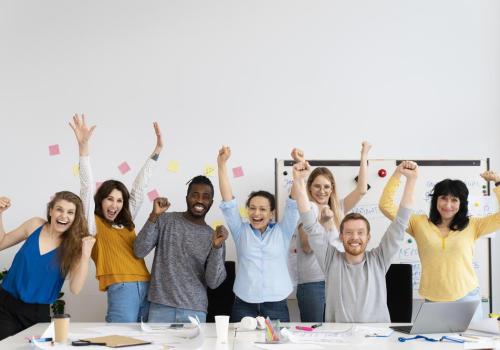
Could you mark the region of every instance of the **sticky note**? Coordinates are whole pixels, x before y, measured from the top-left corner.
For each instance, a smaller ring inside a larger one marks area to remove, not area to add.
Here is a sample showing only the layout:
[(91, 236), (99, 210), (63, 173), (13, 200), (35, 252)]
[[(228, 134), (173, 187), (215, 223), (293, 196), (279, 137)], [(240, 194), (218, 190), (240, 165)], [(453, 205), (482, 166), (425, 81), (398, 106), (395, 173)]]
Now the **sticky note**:
[(211, 227), (215, 230), (217, 226), (223, 225), (225, 223), (221, 220), (215, 220), (211, 223)]
[(52, 156), (59, 155), (60, 153), (59, 145), (57, 144), (52, 144), (54, 145), (49, 145), (49, 155)]
[(98, 190), (100, 186), (101, 186), (103, 182), (96, 182), (96, 188), (95, 186), (96, 190)]
[(167, 170), (170, 172), (171, 172), (175, 173), (179, 171), (180, 165), (178, 161), (172, 160), (168, 162), (167, 166)]
[(215, 173), (215, 167), (212, 165), (206, 165), (204, 171), (204, 175), (208, 177), (209, 176), (213, 176)]
[(237, 166), (239, 167), (236, 167), (232, 169), (234, 179), (235, 178), (236, 178), (244, 176), (244, 174), (243, 170), (241, 166)]
[(154, 201), (158, 196), (159, 198), (159, 194), (156, 189), (155, 189), (151, 190), (151, 191), (147, 193), (147, 195), (150, 201)]
[(122, 162), (118, 167), (118, 168), (122, 175), (123, 174), (128, 173), (126, 172), (130, 171), (130, 167), (126, 161)]
[(243, 218), (248, 218), (248, 212), (246, 207), (241, 207), (239, 208), (240, 216)]
[(476, 201), (475, 203), (474, 201), (474, 206), (476, 207), (480, 207), (480, 202)]
[(79, 166), (78, 164), (74, 164), (72, 167), (72, 172), (73, 176), (79, 176)]

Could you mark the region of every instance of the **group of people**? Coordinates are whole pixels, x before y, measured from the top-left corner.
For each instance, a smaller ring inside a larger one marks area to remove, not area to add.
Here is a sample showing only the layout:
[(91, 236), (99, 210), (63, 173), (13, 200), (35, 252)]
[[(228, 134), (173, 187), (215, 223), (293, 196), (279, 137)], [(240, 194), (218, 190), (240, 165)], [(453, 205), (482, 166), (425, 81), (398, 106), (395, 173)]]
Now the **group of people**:
[[(208, 304), (206, 288), (216, 288), (226, 279), (225, 260), (225, 241), (230, 233), (235, 243), (237, 255), (237, 271), (233, 289), (235, 296), (231, 320), (236, 323), (246, 316), (264, 316), (289, 322), (287, 299), (293, 288), (287, 265), (287, 257), (292, 236), (297, 234), (298, 272), (297, 294), (302, 322), (390, 322), (386, 301), (385, 275), (398, 252), (406, 230), (417, 242), (422, 268), (420, 294), (429, 301), (451, 301), (480, 298), (478, 283), (472, 264), (475, 240), (500, 228), (500, 212), (481, 218), (468, 217), (468, 189), (462, 181), (445, 179), (433, 188), (429, 216), (412, 214), (414, 190), (418, 175), (418, 165), (410, 160), (401, 162), (384, 188), (380, 201), (380, 209), (391, 221), (378, 246), (368, 252), (366, 248), (371, 236), (369, 220), (359, 214), (350, 212), (367, 192), (367, 158), (371, 145), (363, 141), (357, 187), (343, 199), (339, 199), (333, 175), (327, 168), (317, 168), (312, 171), (301, 150), (293, 149), (293, 183), (281, 222), (275, 220), (276, 201), (273, 194), (262, 190), (252, 192), (246, 200), (248, 220), (242, 219), (227, 173), (227, 163), (231, 155), (230, 147), (221, 147), (217, 157), (219, 188), (222, 199), (220, 208), (229, 229), (219, 225), (214, 231), (204, 220), (214, 201), (214, 187), (209, 178), (199, 175), (191, 179), (187, 187), (185, 212), (168, 212), (171, 203), (162, 197), (154, 199), (152, 212), (141, 230), (136, 234), (134, 220), (143, 202), (145, 192), (163, 146), (159, 125), (155, 122), (156, 146), (134, 181), (130, 193), (122, 181), (106, 180), (96, 190), (91, 167), (89, 146), (95, 127), (88, 126), (83, 115), (75, 115), (70, 123), (78, 143), (80, 162), (80, 197), (68, 191), (57, 192), (48, 204), (46, 218), (31, 218), (9, 233), (4, 230), (2, 215), (12, 205), (8, 198), (0, 196), (0, 251), (24, 241), (0, 287), (0, 340), (36, 323), (50, 321), (49, 307), (57, 298), (65, 279), (69, 279), (71, 293), (79, 294), (86, 280), (90, 259), (94, 260), (100, 290), (107, 293), (106, 322), (187, 322), (189, 316), (196, 316), (204, 323)], [(480, 176), (495, 183), (494, 192), (500, 202), (500, 175), (488, 170)], [(393, 201), (400, 184), (402, 176), (406, 180), (399, 208)], [(143, 260), (155, 248), (151, 274)]]

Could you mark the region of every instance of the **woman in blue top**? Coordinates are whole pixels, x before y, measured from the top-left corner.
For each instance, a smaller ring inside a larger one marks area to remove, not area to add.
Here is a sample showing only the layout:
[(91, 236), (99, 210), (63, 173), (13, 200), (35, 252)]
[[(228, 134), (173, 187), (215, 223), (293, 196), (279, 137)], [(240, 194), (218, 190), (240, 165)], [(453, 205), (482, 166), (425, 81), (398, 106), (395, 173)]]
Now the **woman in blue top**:
[[(246, 207), (248, 211), (248, 222), (242, 221), (236, 200), (234, 199), (226, 168), (226, 163), (231, 154), (229, 147), (222, 147), (217, 158), (219, 181), (219, 186), (223, 201), (220, 206), (236, 245), (238, 265), (234, 287), (235, 298), (231, 318), (232, 322), (238, 322), (245, 316), (266, 316), (286, 322), (290, 321), (286, 299), (293, 289), (287, 266), (287, 255), (290, 241), (298, 220), (298, 213), (295, 201), (289, 198), (287, 201), (283, 218), (281, 222), (277, 223), (272, 222), (275, 214), (275, 197), (267, 191), (257, 191), (251, 193), (246, 203)], [(296, 186), (292, 185), (292, 198)]]
[(7, 197), (0, 197), (0, 250), (6, 249), (26, 240), (15, 256), (11, 267), (0, 288), (0, 340), (13, 335), (37, 323), (50, 321), (49, 305), (53, 303), (58, 297), (66, 276), (69, 275), (71, 293), (77, 294), (81, 291), (87, 275), (90, 256), (95, 239), (89, 235), (81, 201), (77, 195), (67, 191), (57, 192), (47, 206), (47, 221), (39, 217), (34, 217), (26, 221), (13, 231), (6, 233), (3, 225), (2, 214), (10, 207), (11, 203)]

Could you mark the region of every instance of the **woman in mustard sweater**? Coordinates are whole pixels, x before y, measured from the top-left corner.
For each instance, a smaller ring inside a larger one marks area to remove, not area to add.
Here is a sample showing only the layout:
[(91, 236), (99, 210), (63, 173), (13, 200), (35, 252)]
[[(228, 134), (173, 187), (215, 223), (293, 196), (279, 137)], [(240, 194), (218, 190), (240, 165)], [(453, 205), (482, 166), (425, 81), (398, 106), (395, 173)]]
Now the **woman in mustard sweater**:
[[(107, 306), (106, 322), (135, 322), (146, 321), (149, 309), (147, 297), (149, 287), (150, 275), (143, 259), (134, 256), (133, 248), (136, 237), (135, 226), (133, 221), (141, 206), (147, 186), (155, 164), (163, 147), (163, 143), (158, 123), (153, 123), (156, 135), (156, 146), (153, 153), (147, 160), (134, 181), (130, 194), (122, 182), (115, 180), (108, 180), (102, 183), (96, 193), (89, 157), (89, 141), (96, 126), (88, 127), (85, 122), (84, 116), (75, 115), (70, 125), (74, 132), (79, 145), (80, 167), (81, 196), (84, 206), (90, 233), (96, 236), (96, 243), (92, 252), (92, 257), (96, 266), (96, 277), (99, 282), (99, 290), (107, 292)], [(95, 191), (94, 201), (91, 199)]]
[[(419, 292), (426, 300), (432, 301), (480, 300), (478, 280), (472, 265), (475, 240), (485, 235), (500, 229), (500, 212), (480, 218), (468, 217), (468, 189), (462, 181), (446, 179), (434, 185), (431, 195), (430, 215), (411, 215), (407, 231), (416, 241), (422, 268)], [(394, 219), (397, 208), (394, 202), (394, 197), (400, 183), (400, 174), (397, 169), (385, 187), (379, 203), (380, 210), (390, 221)], [(494, 192), (500, 203), (500, 175), (491, 171), (486, 171), (480, 175), (484, 180), (496, 182)], [(481, 307), (479, 306), (474, 318), (481, 318)]]

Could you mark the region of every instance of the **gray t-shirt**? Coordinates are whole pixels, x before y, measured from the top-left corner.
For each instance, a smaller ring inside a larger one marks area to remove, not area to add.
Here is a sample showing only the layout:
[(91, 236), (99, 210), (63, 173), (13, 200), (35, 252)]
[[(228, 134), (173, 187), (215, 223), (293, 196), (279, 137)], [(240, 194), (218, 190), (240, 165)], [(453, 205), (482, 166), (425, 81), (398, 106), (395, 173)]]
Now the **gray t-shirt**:
[(191, 222), (184, 218), (183, 213), (179, 212), (162, 214), (154, 224), (148, 220), (137, 236), (134, 245), (134, 252), (137, 257), (143, 258), (154, 248), (156, 247), (152, 269), (148, 300), (152, 302), (178, 308), (207, 312), (208, 301), (205, 287), (216, 288), (226, 279), (226, 272), (224, 264), (225, 256), (225, 245), (218, 249), (212, 248), (211, 238), (214, 230), (206, 224), (200, 225)]
[(352, 265), (347, 263), (344, 252), (339, 251), (328, 243), (324, 231), (317, 221), (312, 211), (301, 214), (304, 229), (309, 235), (309, 242), (326, 277), (326, 301), (325, 318), (326, 322), (366, 323), (390, 323), (390, 318), (386, 302), (387, 298), (385, 275), (395, 257), (399, 251), (400, 245), (404, 238), (404, 233), (411, 213), (410, 209), (400, 207), (396, 218), (390, 225), (381, 240), (379, 246), (365, 253), (364, 259), (360, 264)]

